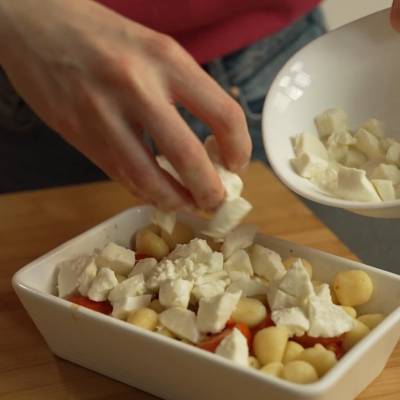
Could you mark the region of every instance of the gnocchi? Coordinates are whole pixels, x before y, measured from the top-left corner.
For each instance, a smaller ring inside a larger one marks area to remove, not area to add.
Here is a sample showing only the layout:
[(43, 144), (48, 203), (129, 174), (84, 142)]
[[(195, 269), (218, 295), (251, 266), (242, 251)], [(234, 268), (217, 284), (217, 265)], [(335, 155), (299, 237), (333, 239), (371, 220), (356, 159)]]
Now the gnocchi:
[(144, 229), (136, 234), (136, 251), (141, 254), (144, 254), (149, 257), (153, 257), (158, 260), (160, 260), (168, 254), (170, 250), (166, 242), (159, 236), (152, 231), (148, 229)]
[(304, 384), (308, 383), (312, 383), (318, 380), (318, 375), (314, 367), (308, 362), (299, 360), (295, 360), (288, 363), (283, 367), (282, 374), (283, 379), (287, 380), (291, 382)]
[(253, 327), (259, 324), (266, 318), (267, 312), (266, 308), (262, 302), (256, 299), (243, 297), (239, 301), (236, 307), (231, 316), (231, 318), (234, 322), (247, 324), (249, 327)]
[(264, 374), (271, 375), (277, 377), (281, 377), (284, 366), (283, 366), (282, 362), (278, 361), (274, 361), (267, 364), (260, 369), (260, 373), (261, 372)]
[(148, 330), (153, 331), (156, 329), (158, 322), (158, 314), (153, 310), (149, 308), (142, 308), (127, 316), (127, 322), (131, 324), (142, 328)]
[(359, 306), (369, 301), (373, 292), (373, 285), (371, 280), (367, 273), (361, 270), (351, 270), (339, 272), (334, 279), (333, 287), (335, 294), (340, 304), (344, 306)]
[(265, 328), (257, 332), (254, 338), (253, 345), (254, 352), (259, 361), (264, 365), (276, 361), (282, 361), (288, 340), (288, 331), (285, 327), (281, 326), (271, 327)]

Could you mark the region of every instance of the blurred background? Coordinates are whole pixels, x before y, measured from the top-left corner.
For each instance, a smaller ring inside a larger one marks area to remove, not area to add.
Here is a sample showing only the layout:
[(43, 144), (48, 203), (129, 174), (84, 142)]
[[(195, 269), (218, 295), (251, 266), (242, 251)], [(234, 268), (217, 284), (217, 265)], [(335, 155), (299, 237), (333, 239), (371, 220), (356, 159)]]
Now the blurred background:
[[(11, 192), (87, 182), (106, 179), (105, 175), (34, 116), (22, 100), (15, 95), (4, 74), (0, 75), (0, 193)], [(354, 215), (347, 212), (330, 208), (303, 200), (310, 209), (361, 259), (365, 262), (400, 274), (399, 256), (400, 220), (379, 220)], [(334, 29), (353, 20), (391, 6), (391, 0), (324, 0), (321, 7), (324, 14), (328, 30)]]

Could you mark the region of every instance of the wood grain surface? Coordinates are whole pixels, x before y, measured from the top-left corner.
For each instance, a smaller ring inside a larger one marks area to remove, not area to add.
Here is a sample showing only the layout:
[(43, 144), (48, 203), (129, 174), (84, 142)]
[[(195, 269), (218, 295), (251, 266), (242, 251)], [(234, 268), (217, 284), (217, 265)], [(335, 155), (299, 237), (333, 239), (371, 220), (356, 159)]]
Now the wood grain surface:
[[(19, 268), (58, 245), (122, 210), (141, 203), (116, 183), (98, 183), (0, 196), (0, 400), (64, 400), (111, 399), (115, 400), (130, 399), (151, 399), (155, 397), (138, 390), (57, 358), (50, 352), (41, 336), (19, 302), (11, 287), (11, 277)], [(246, 187), (245, 195), (254, 206), (247, 222), (257, 223), (260, 231), (345, 257), (355, 259), (351, 253), (303, 204), (280, 183), (272, 173), (259, 163), (253, 163), (243, 175)], [(400, 400), (400, 345), (396, 349), (382, 374), (359, 396), (357, 400)]]

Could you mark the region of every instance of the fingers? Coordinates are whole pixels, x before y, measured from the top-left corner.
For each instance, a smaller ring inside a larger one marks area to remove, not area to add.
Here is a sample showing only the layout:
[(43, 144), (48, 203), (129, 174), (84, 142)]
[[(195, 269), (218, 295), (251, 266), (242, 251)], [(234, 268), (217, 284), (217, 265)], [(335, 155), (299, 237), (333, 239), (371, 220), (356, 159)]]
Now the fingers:
[(208, 210), (214, 209), (220, 204), (224, 197), (224, 189), (212, 163), (211, 162), (202, 144), (187, 125), (178, 113), (175, 107), (164, 100), (161, 104), (154, 105), (150, 107), (154, 112), (148, 112), (144, 119), (144, 125), (155, 141), (158, 149), (172, 164), (180, 176), (185, 186), (192, 194), (195, 201), (200, 208)]
[(172, 72), (172, 86), (170, 89), (181, 103), (210, 127), (217, 140), (222, 159), (228, 168), (234, 170), (238, 170), (244, 167), (250, 160), (252, 147), (245, 116), (239, 104), (233, 99), (202, 69), (188, 56), (188, 61), (182, 64), (176, 72)]
[(393, 2), (390, 15), (390, 20), (393, 28), (400, 32), (400, 0), (393, 0)]
[(157, 164), (152, 154), (144, 143), (140, 134), (135, 127), (131, 126), (120, 110), (99, 97), (92, 100), (94, 104), (88, 106), (91, 115), (86, 132), (91, 132), (90, 136), (85, 138), (86, 143), (80, 143), (79, 149), (83, 152), (110, 176), (117, 179), (132, 192), (164, 210), (190, 209), (194, 207), (193, 200), (187, 190), (164, 172)]

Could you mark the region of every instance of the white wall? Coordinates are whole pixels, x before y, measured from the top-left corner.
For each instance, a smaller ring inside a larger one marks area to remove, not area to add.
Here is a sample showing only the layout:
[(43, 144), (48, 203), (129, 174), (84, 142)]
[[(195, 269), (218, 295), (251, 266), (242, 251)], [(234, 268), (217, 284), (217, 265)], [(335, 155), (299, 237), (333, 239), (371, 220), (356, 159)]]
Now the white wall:
[(334, 29), (338, 27), (354, 20), (391, 6), (392, 2), (391, 0), (324, 0), (322, 4), (322, 8), (324, 12), (328, 28), (329, 29)]

